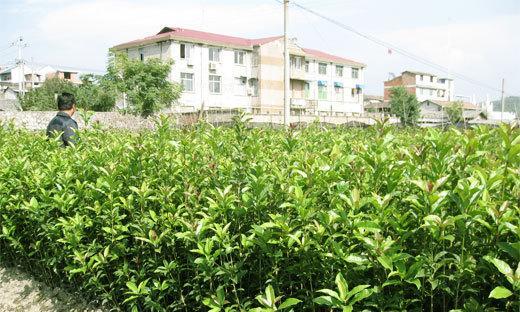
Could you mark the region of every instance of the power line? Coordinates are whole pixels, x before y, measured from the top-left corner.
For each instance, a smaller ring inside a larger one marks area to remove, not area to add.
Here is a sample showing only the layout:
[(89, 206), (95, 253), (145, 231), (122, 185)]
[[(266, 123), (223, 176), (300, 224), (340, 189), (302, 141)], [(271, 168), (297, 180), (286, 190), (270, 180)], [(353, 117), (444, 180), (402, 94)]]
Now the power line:
[[(321, 18), (343, 29), (353, 33), (372, 42), (398, 53), (415, 61), (436, 69), (470, 83), (482, 87), (498, 92), (503, 92), (500, 89), (486, 84), (467, 76), (450, 70), (443, 66), (399, 47), (370, 35), (364, 33), (356, 29), (324, 15), (311, 9), (292, 1), (292, 4), (296, 7), (308, 13), (312, 14)], [(279, 3), (283, 2), (279, 0), (273, 0)]]

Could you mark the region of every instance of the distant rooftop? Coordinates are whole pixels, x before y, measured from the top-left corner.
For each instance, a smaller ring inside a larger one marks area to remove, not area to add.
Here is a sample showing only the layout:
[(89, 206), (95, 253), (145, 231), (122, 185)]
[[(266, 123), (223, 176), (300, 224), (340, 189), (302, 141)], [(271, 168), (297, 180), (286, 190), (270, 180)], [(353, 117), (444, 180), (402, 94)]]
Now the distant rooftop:
[(407, 71), (409, 70), (402, 72), (402, 74), (408, 73), (410, 74), (417, 75), (432, 76), (439, 77), (439, 79), (452, 80), (454, 80), (450, 78), (440, 77), (437, 75), (430, 73), (423, 72), (419, 71)]
[[(276, 40), (283, 38), (283, 36), (278, 36), (256, 39), (249, 39), (218, 34), (194, 30), (175, 27), (164, 27), (160, 32), (155, 35), (117, 45), (112, 49), (120, 50), (132, 47), (145, 45), (170, 40), (176, 40), (193, 42), (244, 49), (251, 49), (256, 46), (263, 45)], [(316, 50), (303, 48), (303, 50), (308, 57), (323, 60), (351, 65), (361, 67), (366, 67), (365, 64)]]
[[(35, 71), (39, 71), (47, 67), (49, 67), (56, 71), (65, 72), (84, 74), (90, 73), (93, 74), (104, 74), (104, 72), (99, 70), (91, 69), (79, 68), (66, 66), (58, 65), (47, 64), (34, 62), (25, 62), (25, 66), (30, 68)], [(19, 66), (13, 63), (7, 63), (9, 64), (0, 65), (0, 74), (8, 72)]]

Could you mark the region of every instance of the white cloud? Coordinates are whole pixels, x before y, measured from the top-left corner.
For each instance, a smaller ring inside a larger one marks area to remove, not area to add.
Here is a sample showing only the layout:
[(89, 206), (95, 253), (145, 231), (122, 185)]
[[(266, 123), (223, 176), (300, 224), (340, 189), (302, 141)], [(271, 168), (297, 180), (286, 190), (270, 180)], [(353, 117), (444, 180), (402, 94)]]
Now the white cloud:
[(155, 34), (164, 26), (175, 26), (248, 37), (265, 36), (279, 34), (282, 28), (281, 11), (275, 2), (255, 6), (250, 3), (234, 4), (220, 4), (216, 2), (209, 5), (203, 5), (197, 1), (193, 1), (186, 5), (182, 5), (183, 1), (173, 1), (160, 4), (154, 1), (132, 2), (120, 0), (94, 0), (78, 2), (59, 7), (48, 12), (39, 21), (33, 35), (39, 41), (49, 49), (60, 52), (54, 57), (47, 54), (48, 61), (66, 63), (77, 66), (82, 64), (86, 67), (102, 68), (109, 48), (117, 44)]

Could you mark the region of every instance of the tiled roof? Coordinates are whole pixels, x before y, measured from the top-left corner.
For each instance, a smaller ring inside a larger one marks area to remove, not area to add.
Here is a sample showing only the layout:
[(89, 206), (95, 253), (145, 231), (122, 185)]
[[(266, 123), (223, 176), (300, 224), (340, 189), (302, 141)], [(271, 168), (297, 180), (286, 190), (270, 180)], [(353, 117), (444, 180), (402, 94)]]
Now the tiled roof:
[(361, 63), (357, 62), (341, 57), (329, 54), (318, 50), (303, 48), (303, 50), (308, 56), (323, 60), (325, 60), (333, 62), (345, 64), (362, 67), (366, 67), (366, 65)]
[[(430, 100), (426, 100), (422, 102), (427, 102), (427, 101), (438, 105), (443, 107), (447, 107), (458, 101), (452, 101), (454, 102), (448, 101)], [(471, 103), (467, 102), (461, 102), (464, 110), (478, 110), (481, 109), (477, 106)]]
[[(115, 46), (114, 49), (123, 49), (140, 45), (149, 44), (172, 39), (183, 40), (219, 45), (237, 47), (247, 48), (251, 49), (255, 46), (261, 45), (283, 38), (283, 36), (278, 36), (256, 39), (249, 39), (224, 35), (200, 31), (174, 27), (164, 27), (158, 34), (140, 39), (128, 42)], [(356, 66), (360, 67), (364, 67), (367, 65), (361, 63), (313, 49), (303, 49), (306, 55), (312, 58)]]
[(252, 48), (253, 46), (265, 44), (278, 39), (283, 38), (283, 36), (272, 37), (256, 39), (249, 39), (224, 35), (181, 28), (171, 27), (164, 27), (158, 34), (118, 45), (113, 48), (119, 49), (126, 48), (126, 47), (172, 39), (182, 39), (222, 45), (247, 48)]
[[(423, 72), (417, 71), (407, 71), (409, 70), (405, 71), (402, 74), (408, 73), (414, 75), (434, 76), (437, 77), (437, 75), (430, 73)], [(454, 79), (443, 77), (439, 77), (439, 79), (452, 80)]]

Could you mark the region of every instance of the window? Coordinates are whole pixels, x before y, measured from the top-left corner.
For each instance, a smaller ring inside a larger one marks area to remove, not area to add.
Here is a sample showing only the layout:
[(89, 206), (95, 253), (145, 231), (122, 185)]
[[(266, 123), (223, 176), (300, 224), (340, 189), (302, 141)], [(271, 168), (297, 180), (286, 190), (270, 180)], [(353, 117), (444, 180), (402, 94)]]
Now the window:
[(337, 82), (334, 84), (335, 96), (336, 101), (343, 101), (344, 99), (344, 91), (343, 84), (338, 82)]
[(243, 65), (244, 64), (245, 52), (243, 51), (235, 51), (234, 54), (234, 63), (237, 64)]
[(343, 77), (343, 66), (341, 66), (337, 65), (336, 68), (336, 76), (339, 77)]
[(71, 73), (69, 72), (64, 72), (64, 79), (69, 80), (71, 79)]
[(301, 69), (302, 67), (302, 59), (299, 57), (294, 57), (292, 58), (291, 59), (291, 67), (295, 68), (296, 69)]
[(180, 47), (180, 58), (183, 59), (190, 59), (191, 55), (191, 45), (187, 44), (181, 44)]
[(212, 93), (221, 93), (221, 77), (216, 75), (209, 75), (209, 91)]
[(194, 74), (190, 73), (181, 73), (181, 83), (184, 89), (184, 91), (193, 92), (194, 90)]
[(310, 63), (311, 62), (307, 61), (305, 63), (305, 72), (308, 73), (309, 73), (309, 67)]
[(258, 80), (254, 78), (253, 78), (249, 80), (249, 84), (250, 92), (252, 96), (258, 96)]
[(305, 82), (304, 85), (304, 95), (305, 99), (309, 99), (310, 97), (310, 84), (309, 82)]
[(430, 89), (430, 96), (433, 96), (434, 94), (434, 90), (432, 89)]
[(0, 75), (0, 81), (10, 81), (11, 79), (11, 73), (7, 73)]
[(138, 51), (140, 59), (140, 61), (144, 61), (144, 52), (142, 48), (139, 48)]
[(327, 98), (327, 83), (322, 81), (319, 81), (318, 84), (318, 99), (322, 100), (326, 100)]
[(424, 76), (422, 75), (420, 75), (420, 81), (423, 81), (424, 80)]
[(352, 78), (354, 79), (358, 79), (359, 77), (359, 69), (357, 68), (352, 68)]
[(424, 93), (424, 89), (420, 88), (419, 87), (420, 94), (423, 95)]
[(356, 97), (355, 96), (360, 94), (361, 93), (361, 89), (356, 88), (352, 88), (351, 91), (351, 93), (352, 97)]
[(327, 64), (323, 63), (319, 63), (319, 74), (322, 75), (326, 75), (327, 73)]
[(209, 61), (216, 62), (220, 62), (220, 49), (218, 48), (209, 48)]
[(247, 78), (245, 77), (236, 77), (235, 80), (234, 91), (235, 95), (246, 95), (247, 90), (246, 87)]
[(434, 83), (432, 82), (434, 82), (434, 78), (432, 75), (430, 78), (430, 82)]

